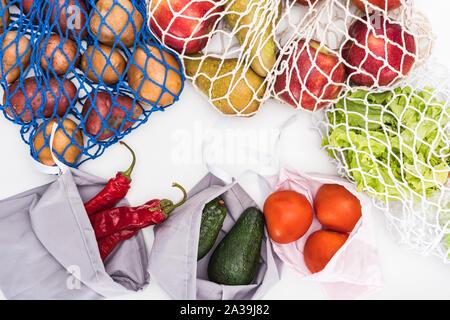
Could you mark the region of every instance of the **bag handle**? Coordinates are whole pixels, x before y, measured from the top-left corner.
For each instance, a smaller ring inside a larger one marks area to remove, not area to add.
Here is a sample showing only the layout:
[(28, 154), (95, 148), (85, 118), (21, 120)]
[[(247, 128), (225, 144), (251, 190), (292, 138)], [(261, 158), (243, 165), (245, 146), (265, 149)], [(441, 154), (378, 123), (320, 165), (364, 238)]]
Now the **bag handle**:
[(69, 170), (69, 167), (63, 163), (57, 158), (53, 152), (52, 148), (56, 132), (58, 125), (55, 123), (53, 123), (50, 139), (49, 146), (51, 156), (56, 165), (54, 166), (48, 166), (38, 161), (32, 157), (31, 156), (32, 164), (39, 172), (50, 175), (56, 175), (60, 176), (65, 173)]

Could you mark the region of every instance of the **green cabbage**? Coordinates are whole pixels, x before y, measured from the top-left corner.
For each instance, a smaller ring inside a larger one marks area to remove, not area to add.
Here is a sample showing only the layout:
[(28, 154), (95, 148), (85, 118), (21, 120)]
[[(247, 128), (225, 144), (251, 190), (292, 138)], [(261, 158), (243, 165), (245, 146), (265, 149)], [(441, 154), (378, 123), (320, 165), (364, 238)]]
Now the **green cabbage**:
[(392, 199), (407, 199), (428, 197), (435, 191), (442, 188), (448, 179), (450, 162), (449, 137), (448, 131), (445, 127), (449, 122), (448, 109), (443, 102), (439, 102), (433, 95), (433, 88), (414, 91), (411, 87), (407, 86), (382, 93), (373, 93), (363, 90), (347, 93), (327, 114), (330, 127), (327, 138), (323, 139), (323, 145), (331, 156), (342, 161), (349, 175), (355, 180), (358, 190), (365, 190), (385, 201)]

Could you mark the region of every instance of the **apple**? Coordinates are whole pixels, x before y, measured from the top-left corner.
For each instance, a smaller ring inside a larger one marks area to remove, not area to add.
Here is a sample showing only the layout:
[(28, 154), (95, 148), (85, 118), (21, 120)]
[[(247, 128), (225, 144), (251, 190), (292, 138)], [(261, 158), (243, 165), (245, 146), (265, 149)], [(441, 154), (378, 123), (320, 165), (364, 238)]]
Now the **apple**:
[(305, 40), (300, 40), (296, 46), (296, 50), (291, 54), (285, 54), (281, 59), (280, 68), (287, 63), (287, 68), (276, 76), (274, 88), (277, 95), (280, 99), (294, 107), (301, 107), (308, 110), (317, 110), (325, 106), (338, 96), (345, 80), (345, 65), (339, 60), (338, 56), (331, 52), (318, 41), (312, 40), (307, 43)]
[(321, 1), (322, 0), (296, 0), (297, 2), (298, 3), (304, 6), (308, 6), (313, 5), (317, 2)]
[(398, 23), (386, 20), (382, 14), (375, 14), (357, 21), (352, 24), (349, 29), (349, 35), (351, 39), (344, 43), (341, 51), (343, 57), (347, 63), (347, 72), (352, 82), (358, 85), (370, 87), (373, 86), (387, 86), (393, 84), (409, 73), (415, 63), (416, 45), (414, 36), (410, 33)]
[(209, 34), (212, 30), (216, 21), (220, 18), (220, 14), (222, 7), (218, 5), (212, 0), (151, 0), (150, 27), (165, 44), (180, 53), (191, 54), (201, 51), (206, 45), (209, 38)]
[[(400, 0), (351, 0), (353, 4), (361, 10), (365, 12), (366, 8), (365, 10), (366, 4), (367, 2), (384, 10), (387, 9), (388, 11), (391, 10), (398, 8), (402, 5), (402, 1)], [(368, 6), (369, 10), (372, 7)]]

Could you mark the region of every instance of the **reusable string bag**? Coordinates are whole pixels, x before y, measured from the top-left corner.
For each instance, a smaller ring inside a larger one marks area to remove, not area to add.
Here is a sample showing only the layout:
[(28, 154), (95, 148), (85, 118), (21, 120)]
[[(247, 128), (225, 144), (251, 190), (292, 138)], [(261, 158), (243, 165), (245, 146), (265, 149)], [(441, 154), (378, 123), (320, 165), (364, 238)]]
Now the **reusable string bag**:
[[(0, 37), (0, 41), (4, 44), (9, 32), (17, 31), (10, 47), (4, 45), (0, 53), (2, 64), (0, 85), (4, 96), (1, 108), (6, 118), (20, 125), (20, 131), (23, 141), (30, 146), (30, 152), (33, 158), (48, 166), (54, 165), (49, 152), (52, 126), (57, 123), (53, 152), (63, 164), (76, 168), (85, 161), (99, 157), (110, 146), (147, 121), (153, 112), (163, 110), (177, 101), (184, 85), (184, 78), (178, 58), (160, 45), (150, 33), (146, 23), (147, 19), (145, 0), (39, 0), (25, 2), (13, 0), (6, 5), (0, 13), (9, 12), (11, 17), (9, 24), (4, 21), (5, 31)], [(10, 68), (5, 68), (8, 47), (17, 54)], [(14, 70), (18, 71), (17, 81), (8, 81)]]
[(450, 187), (448, 178), (450, 170), (449, 115), (450, 87), (450, 73), (441, 65), (431, 62), (413, 72), (407, 80), (398, 84), (398, 89), (392, 89), (377, 95), (363, 91), (351, 92), (346, 98), (327, 110), (325, 115), (316, 119), (324, 140), (323, 145), (335, 161), (340, 173), (356, 183), (358, 190), (365, 190), (371, 195), (375, 205), (384, 212), (389, 228), (399, 243), (424, 255), (437, 255), (444, 263), (449, 263), (450, 243)]
[[(362, 10), (358, 9), (351, 0), (217, 0), (188, 1), (182, 4), (168, 6), (169, 0), (149, 0), (148, 6), (151, 30), (169, 47), (180, 53), (186, 75), (217, 110), (226, 115), (249, 116), (254, 115), (265, 101), (273, 97), (296, 108), (317, 110), (338, 100), (339, 96), (354, 86), (368, 86), (373, 89), (390, 85), (407, 74), (409, 70), (423, 64), (429, 57), (434, 40), (429, 21), (415, 9), (413, 1), (403, 0), (400, 8), (388, 12), (364, 0)], [(375, 50), (363, 42), (365, 36), (350, 28), (355, 22), (359, 25), (353, 29), (368, 29), (365, 35), (375, 32), (386, 41)], [(367, 59), (374, 59), (382, 73), (372, 75), (374, 68), (366, 65)], [(347, 54), (343, 46), (353, 41), (356, 45), (351, 54)], [(392, 38), (388, 28), (396, 29)], [(189, 29), (185, 26), (197, 26)], [(364, 19), (367, 14), (370, 18)]]
[(281, 260), (285, 263), (304, 279), (319, 282), (327, 296), (332, 299), (357, 299), (365, 297), (381, 289), (383, 285), (383, 277), (374, 235), (373, 224), (373, 207), (369, 197), (364, 193), (357, 192), (354, 186), (349, 182), (339, 177), (313, 173), (303, 173), (283, 167), (277, 175), (265, 178), (266, 183), (270, 185), (266, 197), (273, 192), (283, 190), (292, 190), (304, 195), (312, 205), (320, 187), (326, 184), (337, 184), (343, 186), (361, 202), (361, 218), (352, 231), (344, 244), (320, 272), (312, 274), (304, 262), (304, 246), (309, 236), (314, 232), (323, 228), (319, 221), (315, 218), (305, 235), (296, 241), (286, 244), (279, 244), (272, 241), (274, 250)]

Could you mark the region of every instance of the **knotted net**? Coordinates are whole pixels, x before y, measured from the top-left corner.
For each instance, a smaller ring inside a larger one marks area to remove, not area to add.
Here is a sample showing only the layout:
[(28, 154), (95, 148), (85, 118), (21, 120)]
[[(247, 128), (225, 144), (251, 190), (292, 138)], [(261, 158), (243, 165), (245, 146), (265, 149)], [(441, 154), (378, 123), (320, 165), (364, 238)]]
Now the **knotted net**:
[(22, 138), (29, 146), (32, 157), (45, 165), (51, 166), (55, 164), (54, 158), (67, 165), (75, 167), (88, 160), (100, 156), (106, 148), (115, 143), (147, 121), (153, 112), (163, 110), (177, 101), (183, 88), (184, 78), (178, 57), (165, 48), (152, 36), (146, 23), (147, 19), (146, 3), (142, 0), (36, 0), (18, 1), (14, 0), (7, 3), (3, 1), (1, 11), (3, 32), (0, 36), (2, 47), (0, 52), (3, 104), (0, 108), (8, 119), (19, 125)]
[(264, 102), (273, 97), (296, 108), (316, 110), (337, 101), (342, 94), (356, 86), (364, 86), (373, 88), (388, 87), (405, 77), (413, 69), (423, 64), (430, 56), (434, 38), (428, 20), (416, 10), (412, 1), (399, 0), (400, 8), (387, 11), (363, 0), (363, 11), (354, 5), (355, 0), (210, 0), (181, 1), (169, 0), (148, 0), (149, 23), (152, 31), (163, 43), (178, 53), (182, 59), (187, 78), (205, 95), (214, 107), (224, 114), (242, 116), (253, 116)]
[(238, 116), (253, 116), (265, 101), (274, 98), (295, 108), (316, 111), (323, 108), (322, 112), (315, 112), (316, 123), (324, 137), (323, 145), (338, 166), (341, 173), (356, 183), (359, 190), (364, 190), (371, 194), (375, 204), (384, 211), (391, 229), (399, 236), (400, 242), (417, 249), (424, 254), (435, 254), (448, 262), (450, 238), (449, 186), (448, 182), (450, 150), (448, 138), (449, 75), (441, 72), (441, 68), (430, 61), (434, 40), (429, 21), (414, 5), (414, 1), (408, 0), (377, 1), (373, 0), (205, 0), (193, 1), (149, 0), (148, 8), (151, 30), (166, 45), (179, 53), (187, 76), (217, 110), (224, 114)]

